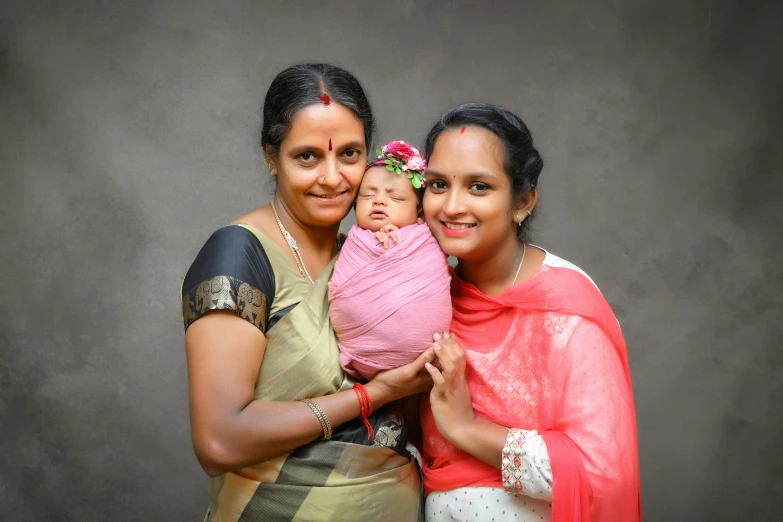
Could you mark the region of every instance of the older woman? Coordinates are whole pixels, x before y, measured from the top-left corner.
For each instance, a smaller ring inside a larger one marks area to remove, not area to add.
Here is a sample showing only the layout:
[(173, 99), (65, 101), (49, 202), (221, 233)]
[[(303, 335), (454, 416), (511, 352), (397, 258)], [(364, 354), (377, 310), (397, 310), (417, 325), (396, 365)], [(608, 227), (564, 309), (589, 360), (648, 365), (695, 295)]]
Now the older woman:
[[(419, 473), (405, 446), (407, 428), (395, 400), (430, 389), (432, 382), (423, 365), (435, 358), (430, 349), (410, 365), (380, 373), (364, 386), (353, 384), (340, 367), (340, 355), (328, 315), (327, 286), (340, 246), (337, 227), (352, 207), (365, 167), (373, 130), (372, 111), (360, 83), (349, 72), (324, 63), (294, 66), (281, 72), (270, 85), (264, 104), (261, 143), (277, 188), (272, 202), (240, 218), (235, 224), (221, 228), (209, 238), (186, 275), (182, 289), (193, 446), (199, 461), (209, 477), (210, 505), (206, 521), (377, 520), (415, 520), (421, 516)], [(376, 436), (370, 441), (365, 424), (371, 426)]]
[(448, 111), (427, 135), (426, 148), (429, 164), (423, 205), (425, 218), (444, 252), (459, 260), (452, 279), (453, 332), (435, 336), (434, 347), (442, 369), (426, 363), (435, 384), (422, 410), (426, 514), (427, 521), (475, 520), (632, 522), (640, 520), (639, 481), (635, 415), (624, 339), (616, 319), (603, 296), (583, 271), (566, 261), (526, 242), (526, 225), (538, 199), (536, 187), (543, 164), (525, 124), (512, 113), (488, 104), (465, 104)]

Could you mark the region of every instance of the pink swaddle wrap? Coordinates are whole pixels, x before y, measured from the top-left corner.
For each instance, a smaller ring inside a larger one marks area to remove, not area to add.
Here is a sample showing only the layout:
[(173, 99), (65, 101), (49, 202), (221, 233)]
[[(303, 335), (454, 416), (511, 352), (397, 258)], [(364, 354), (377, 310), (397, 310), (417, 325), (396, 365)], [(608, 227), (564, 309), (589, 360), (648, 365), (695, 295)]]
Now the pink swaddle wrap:
[(372, 231), (353, 226), (343, 247), (329, 284), (330, 316), (341, 351), (341, 365), (349, 374), (370, 379), (379, 371), (398, 367), (412, 361), (431, 345), (433, 333), (449, 331), (452, 315), (449, 274), (446, 256), (425, 224), (415, 224), (398, 229), (398, 242), (385, 249), (374, 236)]

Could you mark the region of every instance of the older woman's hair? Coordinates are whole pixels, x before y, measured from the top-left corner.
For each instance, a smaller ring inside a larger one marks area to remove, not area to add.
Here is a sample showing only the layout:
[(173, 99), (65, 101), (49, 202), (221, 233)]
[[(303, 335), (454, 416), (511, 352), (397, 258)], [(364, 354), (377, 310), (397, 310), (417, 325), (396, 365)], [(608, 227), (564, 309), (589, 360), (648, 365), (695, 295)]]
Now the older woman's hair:
[[(532, 135), (523, 121), (512, 112), (494, 105), (482, 103), (466, 103), (454, 107), (445, 113), (429, 132), (425, 142), (425, 155), (428, 160), (431, 155), (437, 139), (443, 131), (464, 126), (475, 126), (483, 128), (495, 134), (504, 145), (503, 166), (512, 183), (513, 197), (521, 198), (536, 186), (543, 167), (543, 161), (539, 153), (533, 145)], [(526, 233), (530, 219), (526, 219), (519, 229), (520, 238)]]
[(365, 144), (369, 151), (372, 142), (374, 130), (374, 121), (372, 111), (366, 95), (359, 81), (349, 72), (339, 67), (328, 64), (298, 64), (285, 69), (274, 78), (266, 94), (263, 109), (263, 119), (261, 133), (261, 145), (265, 152), (271, 155), (277, 155), (281, 143), (287, 135), (290, 129), (291, 122), (297, 111), (309, 105), (337, 103), (351, 110), (364, 126)]

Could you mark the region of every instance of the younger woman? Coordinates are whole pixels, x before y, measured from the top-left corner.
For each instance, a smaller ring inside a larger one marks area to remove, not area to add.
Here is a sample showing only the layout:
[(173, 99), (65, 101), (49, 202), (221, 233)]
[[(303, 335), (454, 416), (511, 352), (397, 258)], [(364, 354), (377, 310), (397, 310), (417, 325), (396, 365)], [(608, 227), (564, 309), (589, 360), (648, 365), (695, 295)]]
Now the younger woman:
[(452, 278), (453, 320), (451, 334), (436, 335), (434, 347), (442, 369), (426, 363), (436, 385), (422, 406), (423, 447), (427, 521), (474, 520), (636, 522), (640, 520), (639, 481), (635, 416), (625, 343), (617, 321), (605, 299), (587, 275), (571, 263), (525, 242), (526, 221), (533, 213), (538, 195), (536, 187), (543, 164), (525, 124), (515, 114), (488, 104), (464, 104), (449, 110), (430, 132), (426, 140), (427, 184), (423, 204), (425, 219), (445, 253), (459, 259)]

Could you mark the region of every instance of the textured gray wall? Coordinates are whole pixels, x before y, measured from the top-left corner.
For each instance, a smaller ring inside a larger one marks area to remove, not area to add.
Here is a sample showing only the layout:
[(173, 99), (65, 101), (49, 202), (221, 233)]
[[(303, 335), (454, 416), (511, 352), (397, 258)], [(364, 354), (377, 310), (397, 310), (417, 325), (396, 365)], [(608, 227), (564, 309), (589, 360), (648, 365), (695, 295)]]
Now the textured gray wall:
[(439, 113), (459, 101), (486, 100), (509, 106), (530, 124), (546, 162), (535, 242), (582, 266), (594, 277), (618, 313), (628, 339), (637, 405), (645, 514), (648, 521), (780, 520), (783, 515), (782, 387), (783, 283), (782, 211), (783, 10), (778, 6), (718, 0), (667, 1), (518, 2), (400, 1), (392, 3), (334, 2), (55, 1), (4, 1), (0, 21), (0, 416), (0, 508), (2, 520), (200, 520), (205, 508), (204, 479), (190, 446), (183, 337), (178, 308), (179, 283), (199, 247), (215, 228), (268, 201), (270, 188), (256, 143), (262, 97), (275, 72), (297, 61), (330, 61), (345, 66), (363, 80), (377, 114), (381, 140), (402, 138), (419, 144)]

